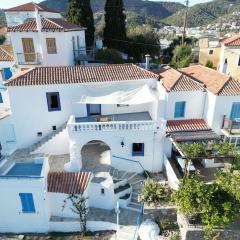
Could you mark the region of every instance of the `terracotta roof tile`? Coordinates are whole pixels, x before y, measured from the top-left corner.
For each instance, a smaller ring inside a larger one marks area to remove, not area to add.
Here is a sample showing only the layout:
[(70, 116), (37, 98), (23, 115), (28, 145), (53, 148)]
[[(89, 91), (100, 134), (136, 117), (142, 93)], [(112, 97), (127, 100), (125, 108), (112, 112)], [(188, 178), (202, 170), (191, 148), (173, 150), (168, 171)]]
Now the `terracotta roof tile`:
[(192, 66), (180, 69), (178, 70), (181, 72), (198, 81), (206, 86), (207, 90), (217, 95), (232, 95), (233, 91), (235, 95), (240, 95), (240, 92), (239, 92), (235, 90), (240, 88), (240, 82), (236, 80), (234, 80), (229, 76), (212, 69), (202, 66), (198, 65), (194, 65)]
[(159, 76), (160, 76), (160, 79), (163, 85), (167, 91), (201, 91), (204, 89), (202, 85), (198, 82), (192, 79), (176, 70), (172, 68), (167, 68), (161, 72)]
[(7, 111), (1, 112), (0, 113), (0, 120), (4, 119), (9, 116), (11, 116), (12, 113), (10, 109), (5, 110)]
[(57, 11), (44, 6), (40, 4), (37, 4), (33, 2), (31, 2), (21, 5), (11, 8), (5, 10), (5, 12), (13, 12), (30, 11), (35, 11), (36, 8), (39, 11), (49, 12), (58, 13)]
[(87, 187), (92, 175), (90, 172), (49, 172), (48, 175), (48, 192), (62, 193), (71, 194), (83, 194)]
[(39, 85), (60, 84), (83, 83), (110, 82), (115, 81), (133, 80), (148, 79), (157, 79), (158, 75), (146, 70), (139, 67), (133, 64), (115, 64), (111, 65), (91, 66), (80, 66), (58, 67), (41, 67), (33, 68), (29, 70), (14, 76), (9, 80), (5, 82), (5, 86), (16, 86)]
[[(83, 30), (84, 28), (78, 25), (70, 23), (61, 18), (43, 18), (41, 19), (42, 27), (42, 32), (55, 31), (66, 31), (64, 32), (71, 31), (76, 31)], [(36, 20), (34, 19), (29, 19), (29, 20), (22, 24), (13, 26), (8, 28), (8, 31), (11, 32), (36, 32), (38, 31), (37, 28)]]
[(168, 120), (167, 123), (167, 128), (166, 132), (168, 133), (177, 132), (198, 131), (211, 130), (211, 129), (205, 121), (204, 119), (188, 119), (184, 120)]
[(226, 46), (240, 46), (240, 36), (238, 35), (234, 36), (233, 36), (222, 40), (221, 42)]
[(0, 61), (14, 61), (14, 59), (13, 55), (5, 50), (3, 46), (0, 46)]

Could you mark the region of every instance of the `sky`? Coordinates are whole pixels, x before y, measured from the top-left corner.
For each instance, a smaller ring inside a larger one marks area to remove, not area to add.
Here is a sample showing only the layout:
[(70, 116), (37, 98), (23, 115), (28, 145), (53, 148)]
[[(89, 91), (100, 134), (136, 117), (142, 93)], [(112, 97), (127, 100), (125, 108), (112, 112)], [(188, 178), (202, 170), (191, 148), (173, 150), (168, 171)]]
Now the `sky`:
[[(9, 8), (16, 6), (32, 1), (36, 2), (40, 2), (43, 0), (0, 0), (0, 8), (6, 9)], [(190, 4), (193, 5), (197, 3), (201, 3), (211, 1), (209, 0), (190, 0)], [(185, 0), (166, 0), (164, 1), (169, 1), (176, 2), (185, 3)], [(151, 0), (154, 1), (160, 1), (158, 0)]]

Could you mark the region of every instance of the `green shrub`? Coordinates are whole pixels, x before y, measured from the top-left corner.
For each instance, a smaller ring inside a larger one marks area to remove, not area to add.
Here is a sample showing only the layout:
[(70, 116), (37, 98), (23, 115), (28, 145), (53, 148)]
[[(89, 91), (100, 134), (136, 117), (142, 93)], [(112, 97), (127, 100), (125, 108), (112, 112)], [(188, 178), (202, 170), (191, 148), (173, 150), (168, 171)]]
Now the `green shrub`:
[(161, 205), (170, 199), (171, 192), (170, 188), (166, 185), (160, 183), (151, 179), (147, 179), (149, 180), (146, 180), (141, 191), (139, 195), (139, 201), (141, 201), (147, 204), (147, 205), (156, 207)]
[(96, 59), (107, 63), (114, 64), (124, 63), (124, 59), (123, 59), (118, 51), (114, 49), (102, 49), (104, 50), (100, 50), (96, 55)]
[(173, 232), (169, 235), (168, 239), (171, 240), (181, 240), (181, 236), (180, 236), (179, 232)]
[(207, 60), (206, 64), (204, 65), (209, 68), (213, 68), (213, 62), (211, 60)]

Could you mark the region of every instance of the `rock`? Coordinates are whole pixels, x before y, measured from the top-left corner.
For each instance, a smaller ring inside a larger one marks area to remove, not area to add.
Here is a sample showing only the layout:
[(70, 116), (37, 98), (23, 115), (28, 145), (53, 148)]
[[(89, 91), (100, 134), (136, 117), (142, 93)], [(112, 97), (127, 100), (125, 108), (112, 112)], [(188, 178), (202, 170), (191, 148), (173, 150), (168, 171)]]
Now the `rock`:
[(140, 226), (139, 231), (139, 236), (141, 240), (157, 240), (159, 239), (160, 229), (157, 223), (150, 219), (146, 219)]

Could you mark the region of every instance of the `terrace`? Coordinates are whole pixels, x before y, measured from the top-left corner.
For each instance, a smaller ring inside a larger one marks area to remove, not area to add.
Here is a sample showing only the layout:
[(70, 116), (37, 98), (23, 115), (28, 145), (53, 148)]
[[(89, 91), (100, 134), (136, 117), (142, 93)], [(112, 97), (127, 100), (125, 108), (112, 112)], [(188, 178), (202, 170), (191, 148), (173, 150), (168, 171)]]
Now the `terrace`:
[(154, 130), (155, 126), (155, 121), (153, 121), (149, 113), (147, 112), (137, 112), (133, 113), (125, 113), (119, 114), (103, 115), (99, 115), (83, 117), (79, 117), (71, 116), (68, 122), (68, 126), (71, 132), (86, 131), (108, 131), (131, 130)]
[(239, 118), (232, 120), (230, 119), (225, 115), (224, 114), (222, 126), (222, 131), (226, 136), (233, 135), (240, 135), (240, 119), (237, 119)]

